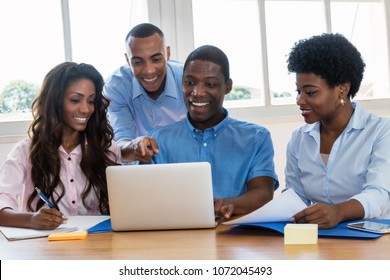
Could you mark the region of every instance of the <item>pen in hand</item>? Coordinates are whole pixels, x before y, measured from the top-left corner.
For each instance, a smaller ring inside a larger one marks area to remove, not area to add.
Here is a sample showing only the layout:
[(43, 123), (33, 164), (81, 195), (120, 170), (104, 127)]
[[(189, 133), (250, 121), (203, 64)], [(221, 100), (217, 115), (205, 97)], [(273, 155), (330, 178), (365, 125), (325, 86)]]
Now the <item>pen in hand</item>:
[(40, 197), (50, 208), (54, 209), (59, 210), (58, 207), (55, 206), (43, 193), (38, 187), (35, 187), (35, 189)]

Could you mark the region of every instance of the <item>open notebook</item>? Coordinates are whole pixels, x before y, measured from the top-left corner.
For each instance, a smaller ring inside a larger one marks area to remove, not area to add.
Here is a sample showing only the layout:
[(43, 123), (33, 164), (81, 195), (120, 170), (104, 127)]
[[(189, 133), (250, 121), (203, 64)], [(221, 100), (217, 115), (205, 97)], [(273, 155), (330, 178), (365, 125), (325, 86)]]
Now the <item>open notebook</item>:
[(110, 218), (109, 216), (72, 216), (68, 218), (67, 223), (53, 230), (38, 230), (26, 228), (8, 227), (0, 226), (0, 230), (5, 237), (10, 241), (22, 240), (29, 239), (45, 237), (49, 236), (52, 232), (70, 232), (83, 230), (87, 230), (97, 224)]

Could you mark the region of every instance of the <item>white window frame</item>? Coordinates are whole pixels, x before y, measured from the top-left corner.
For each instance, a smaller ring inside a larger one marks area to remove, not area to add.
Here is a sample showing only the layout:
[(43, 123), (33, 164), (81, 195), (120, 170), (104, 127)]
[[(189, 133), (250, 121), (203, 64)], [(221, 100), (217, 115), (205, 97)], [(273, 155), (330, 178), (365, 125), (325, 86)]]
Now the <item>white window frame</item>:
[[(253, 104), (246, 106), (236, 106), (228, 108), (231, 115), (244, 120), (261, 123), (300, 121), (302, 119), (296, 105), (272, 105), (270, 95), (267, 52), (265, 20), (265, 0), (258, 0), (259, 13), (261, 46), (262, 70), (263, 88), (261, 89), (264, 93), (265, 99), (265, 106), (260, 106)], [(186, 57), (194, 48), (193, 40), (192, 9), (191, 4), (193, 0), (156, 0), (153, 2), (159, 2), (162, 6), (171, 1), (170, 5), (175, 7), (175, 14), (180, 14), (180, 18), (186, 23), (184, 25), (182, 21), (177, 20), (176, 22), (170, 21), (164, 23), (177, 26), (170, 26), (166, 29), (176, 30), (177, 38), (183, 38), (188, 42), (192, 42), (192, 45), (187, 44), (181, 45), (182, 40), (176, 41), (176, 45), (173, 49), (177, 48), (179, 54), (185, 54), (177, 57), (180, 61), (184, 61)], [(372, 100), (358, 100), (359, 104), (368, 111), (379, 115), (390, 116), (390, 99), (374, 99)], [(370, 1), (381, 2), (384, 4), (387, 29), (387, 37), (388, 63), (390, 67), (390, 1), (384, 0), (372, 0)], [(331, 0), (327, 0), (322, 0), (324, 6), (327, 32), (331, 32)], [(332, 0), (337, 1), (366, 2), (371, 0)]]

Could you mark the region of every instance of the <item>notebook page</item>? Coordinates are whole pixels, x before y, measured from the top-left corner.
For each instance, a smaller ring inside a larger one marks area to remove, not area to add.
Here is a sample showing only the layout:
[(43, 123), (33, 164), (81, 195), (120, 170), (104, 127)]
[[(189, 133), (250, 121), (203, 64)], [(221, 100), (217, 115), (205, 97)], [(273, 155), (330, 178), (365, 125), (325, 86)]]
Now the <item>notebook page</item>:
[(61, 226), (56, 229), (52, 230), (39, 230), (26, 228), (6, 227), (0, 227), (0, 230), (6, 238), (10, 241), (29, 239), (44, 237), (47, 237), (50, 233), (55, 232), (70, 232), (80, 230), (76, 227), (69, 227)]
[(110, 218), (111, 217), (99, 215), (97, 216), (72, 216), (68, 217), (67, 223), (62, 225), (56, 229), (52, 230), (39, 230), (26, 228), (8, 227), (0, 226), (0, 230), (6, 238), (10, 241), (29, 239), (44, 237), (48, 236), (54, 232), (69, 232), (81, 230), (86, 230), (101, 222)]
[(87, 230), (92, 227), (110, 218), (110, 216), (106, 215), (96, 215), (92, 216), (69, 216), (68, 219), (67, 223), (62, 226), (69, 227), (76, 227), (80, 230)]

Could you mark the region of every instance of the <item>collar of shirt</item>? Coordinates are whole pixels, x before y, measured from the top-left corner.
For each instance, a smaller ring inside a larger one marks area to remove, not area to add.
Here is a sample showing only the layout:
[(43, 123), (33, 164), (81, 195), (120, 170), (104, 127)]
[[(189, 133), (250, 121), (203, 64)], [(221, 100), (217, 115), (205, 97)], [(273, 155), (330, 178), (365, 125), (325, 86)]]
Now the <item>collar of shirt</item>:
[(187, 127), (194, 136), (195, 134), (198, 138), (198, 140), (200, 136), (202, 140), (206, 140), (209, 136), (213, 136), (215, 137), (222, 131), (227, 127), (230, 122), (231, 118), (230, 120), (228, 112), (225, 108), (223, 108), (223, 112), (225, 116), (225, 118), (219, 123), (213, 127), (206, 129), (204, 132), (194, 127), (191, 123), (189, 119), (189, 113), (187, 113), (186, 124), (187, 122)]
[[(71, 152), (71, 153), (68, 154), (65, 149), (64, 149), (62, 145), (59, 147), (59, 151), (60, 153), (65, 155), (67, 156), (72, 154), (75, 155), (81, 155), (82, 153), (81, 149), (81, 145), (80, 144), (76, 146)], [(87, 142), (85, 145), (87, 146)]]
[[(363, 110), (362, 109), (360, 105), (355, 102), (352, 102), (353, 109), (355, 110), (348, 123), (348, 124), (343, 133), (347, 133), (355, 129), (356, 130), (363, 129), (366, 125), (366, 121), (369, 115), (369, 113), (368, 113)], [(319, 137), (320, 129), (320, 122), (315, 122), (317, 123), (307, 125), (303, 127), (302, 128), (302, 132), (304, 132), (308, 133), (315, 138)]]
[[(165, 85), (164, 89), (162, 93), (157, 99), (155, 102), (162, 102), (166, 95), (167, 96), (177, 99), (178, 97), (178, 93), (175, 89), (176, 85), (174, 78), (174, 74), (171, 68), (167, 62), (167, 69)], [(152, 100), (147, 93), (143, 87), (139, 82), (135, 76), (133, 74), (132, 78), (133, 82), (132, 81), (133, 93), (133, 100), (141, 96), (142, 95), (147, 98), (147, 99)]]

